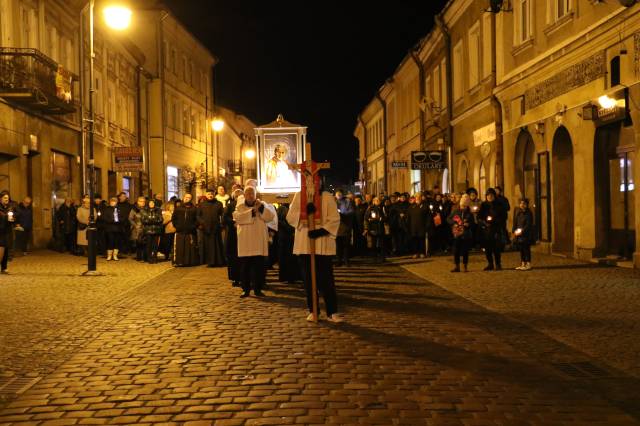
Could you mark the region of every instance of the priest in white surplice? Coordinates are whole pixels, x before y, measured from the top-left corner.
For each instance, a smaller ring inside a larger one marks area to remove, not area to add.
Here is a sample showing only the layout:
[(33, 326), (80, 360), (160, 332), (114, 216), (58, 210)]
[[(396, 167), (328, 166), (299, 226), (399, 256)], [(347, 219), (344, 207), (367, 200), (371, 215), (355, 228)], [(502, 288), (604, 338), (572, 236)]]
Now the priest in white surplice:
[[(307, 221), (300, 221), (300, 192), (295, 195), (286, 218), (287, 222), (295, 228), (295, 236), (293, 253), (299, 257), (306, 292), (309, 314), (306, 320), (313, 321), (312, 288), (311, 280), (310, 255), (311, 239), (315, 241), (315, 265), (317, 287), (324, 299), (326, 309), (327, 319), (333, 322), (343, 321), (337, 313), (338, 308), (332, 261), (336, 253), (336, 235), (340, 223), (340, 219), (335, 198), (329, 192), (323, 192), (321, 200), (321, 219), (315, 230), (309, 231)], [(316, 210), (312, 202), (306, 205), (307, 213), (312, 216)]]
[(273, 214), (271, 209), (265, 208), (265, 204), (256, 198), (256, 191), (254, 187), (247, 186), (244, 192), (244, 197), (240, 197), (233, 215), (237, 228), (238, 256), (242, 273), (242, 283), (243, 293), (240, 297), (247, 297), (252, 287), (256, 296), (263, 296), (262, 289), (264, 285), (266, 272), (265, 267), (265, 258), (268, 254), (268, 234), (267, 223), (273, 220)]

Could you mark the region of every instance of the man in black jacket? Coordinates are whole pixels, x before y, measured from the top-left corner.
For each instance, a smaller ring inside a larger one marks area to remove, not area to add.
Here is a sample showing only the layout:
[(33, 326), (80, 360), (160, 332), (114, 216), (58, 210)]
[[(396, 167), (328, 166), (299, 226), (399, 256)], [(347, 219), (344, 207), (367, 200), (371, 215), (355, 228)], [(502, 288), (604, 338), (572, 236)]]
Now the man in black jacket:
[(23, 255), (27, 255), (27, 249), (31, 238), (33, 226), (33, 218), (32, 199), (27, 196), (23, 200), (16, 208), (16, 225), (14, 228), (16, 237), (15, 240), (15, 246), (17, 251), (23, 253)]
[(496, 192), (493, 188), (489, 188), (486, 192), (486, 200), (482, 205), (478, 217), (478, 221), (481, 228), (481, 232), (483, 243), (488, 264), (485, 268), (484, 271), (498, 270), (502, 270), (501, 259), (501, 254), (504, 248), (506, 235), (505, 230), (507, 214), (503, 204), (496, 199)]
[(204, 263), (211, 267), (225, 266), (225, 258), (222, 241), (222, 218), (224, 211), (224, 207), (222, 203), (216, 199), (212, 189), (206, 190), (206, 199), (197, 206), (197, 217), (198, 225), (203, 234), (203, 242)]
[(128, 193), (122, 192), (118, 194), (117, 210), (118, 209), (121, 236), (119, 240), (119, 252), (126, 254), (131, 253), (131, 244), (129, 236), (131, 232), (131, 228), (129, 220), (129, 215), (133, 207), (128, 198)]
[(56, 213), (56, 220), (58, 225), (58, 229), (64, 241), (64, 250), (68, 251), (73, 254), (76, 254), (77, 219), (76, 218), (76, 209), (71, 198), (66, 198), (63, 204), (58, 209)]

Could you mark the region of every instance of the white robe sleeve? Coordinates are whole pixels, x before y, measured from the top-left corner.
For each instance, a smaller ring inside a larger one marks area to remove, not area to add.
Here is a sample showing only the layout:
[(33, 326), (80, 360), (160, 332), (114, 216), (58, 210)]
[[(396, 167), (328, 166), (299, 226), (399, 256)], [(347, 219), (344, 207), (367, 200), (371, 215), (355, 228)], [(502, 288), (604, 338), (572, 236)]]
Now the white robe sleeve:
[(259, 214), (263, 221), (268, 224), (273, 221), (277, 217), (275, 213), (275, 209), (267, 203), (263, 203), (264, 207), (263, 212)]
[(300, 193), (296, 193), (290, 205), (288, 213), (286, 219), (289, 225), (297, 229), (300, 219), (300, 204), (299, 197)]
[(254, 218), (252, 215), (252, 210), (254, 209), (248, 208), (244, 203), (236, 205), (236, 209), (233, 213), (233, 218), (237, 225), (247, 225), (253, 223)]
[(335, 238), (337, 235), (338, 229), (340, 225), (340, 216), (338, 212), (337, 205), (334, 197), (329, 193), (323, 193), (323, 203), (322, 207), (324, 220), (323, 221), (322, 227), (328, 231), (331, 236)]

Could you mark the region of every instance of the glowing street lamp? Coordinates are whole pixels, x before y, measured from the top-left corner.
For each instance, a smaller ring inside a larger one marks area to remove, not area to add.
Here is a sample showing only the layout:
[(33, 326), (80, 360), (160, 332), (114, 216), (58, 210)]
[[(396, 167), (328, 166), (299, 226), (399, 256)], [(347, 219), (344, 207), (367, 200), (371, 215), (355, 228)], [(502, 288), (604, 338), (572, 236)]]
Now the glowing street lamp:
[(250, 148), (245, 151), (245, 156), (248, 160), (252, 160), (255, 158), (256, 154), (255, 150), (252, 148)]
[(224, 129), (225, 122), (221, 119), (214, 119), (211, 124), (213, 132), (219, 132)]
[(105, 21), (108, 26), (113, 29), (120, 31), (125, 29), (129, 27), (131, 21), (132, 11), (128, 8), (124, 6), (118, 5), (114, 5), (105, 7), (103, 11)]

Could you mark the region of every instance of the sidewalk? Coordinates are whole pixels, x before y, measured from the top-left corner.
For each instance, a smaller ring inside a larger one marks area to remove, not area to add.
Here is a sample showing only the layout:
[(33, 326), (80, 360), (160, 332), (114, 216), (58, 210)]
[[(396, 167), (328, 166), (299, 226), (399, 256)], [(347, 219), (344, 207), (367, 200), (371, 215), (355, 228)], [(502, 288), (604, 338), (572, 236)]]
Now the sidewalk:
[(37, 375), (47, 373), (85, 341), (84, 337), (96, 331), (85, 319), (92, 313), (102, 312), (108, 303), (171, 268), (170, 261), (153, 265), (137, 262), (132, 259), (123, 259), (117, 262), (107, 262), (102, 257), (98, 258), (97, 270), (104, 275), (93, 277), (80, 276), (87, 268), (87, 258), (41, 250), (24, 257), (17, 257), (8, 264), (9, 275), (0, 275), (0, 377), (5, 376), (32, 374)]
[[(409, 271), (476, 304), (520, 322), (630, 375), (640, 379), (640, 272), (632, 269), (600, 266), (548, 255), (534, 254), (532, 271), (525, 272), (512, 270), (519, 265), (519, 253), (505, 253), (503, 263), (505, 270), (498, 272), (481, 272), (486, 263), (483, 255), (475, 255), (470, 258), (469, 273), (450, 273), (453, 266), (452, 256), (430, 258), (420, 261), (405, 259), (394, 259), (395, 263), (400, 264)], [(543, 357), (549, 354), (539, 353)]]

